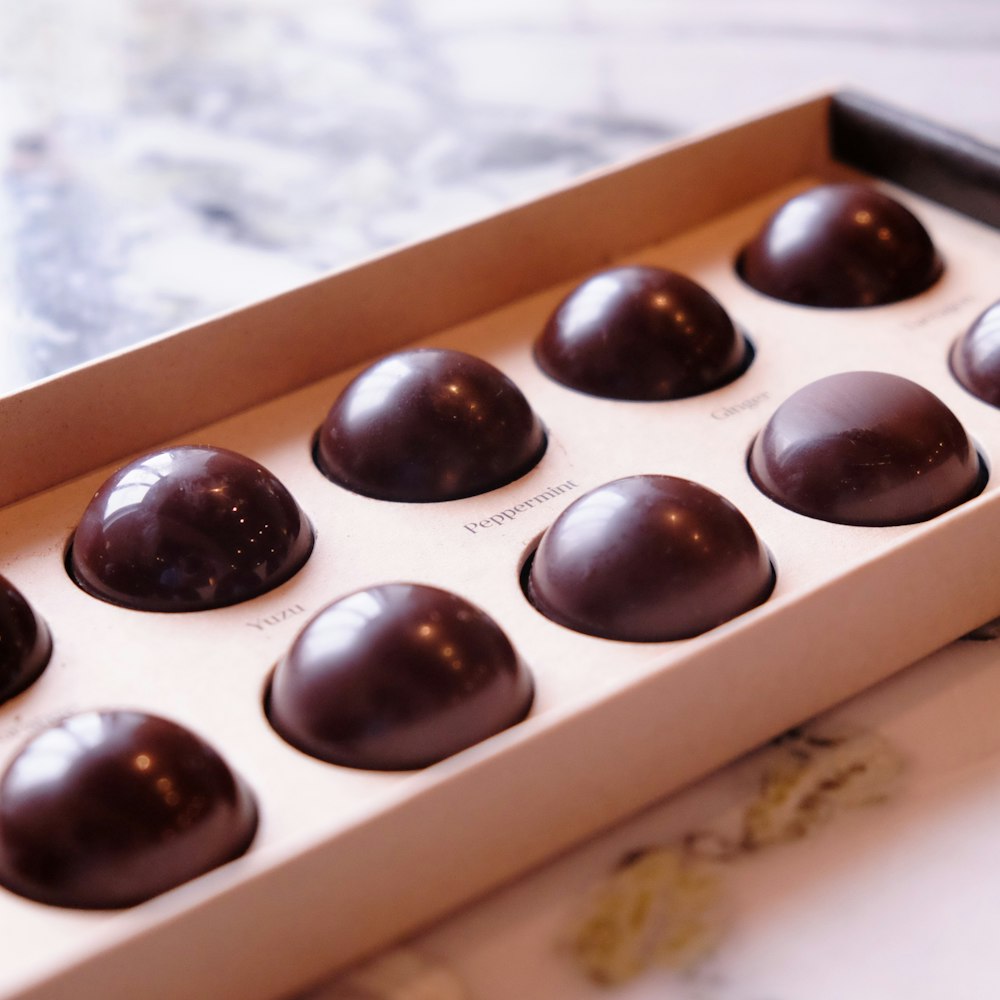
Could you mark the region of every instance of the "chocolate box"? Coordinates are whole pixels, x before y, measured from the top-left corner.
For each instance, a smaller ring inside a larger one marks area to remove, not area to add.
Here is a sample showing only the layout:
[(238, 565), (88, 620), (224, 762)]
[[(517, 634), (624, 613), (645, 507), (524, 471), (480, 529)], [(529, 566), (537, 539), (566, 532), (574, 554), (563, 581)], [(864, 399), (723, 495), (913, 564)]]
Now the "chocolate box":
[[(37, 904), (0, 888), (4, 944), (0, 994), (4, 998), (238, 996), (250, 1000), (286, 995), (371, 952), (1000, 614), (1000, 488), (992, 471), (1000, 453), (1000, 411), (960, 386), (947, 360), (954, 341), (1000, 296), (998, 158), (993, 150), (853, 94), (817, 96), (720, 131), (669, 145), (639, 161), (589, 177), (557, 193), (43, 382), (0, 400), (1, 568), (47, 623), (55, 640), (52, 660), (35, 684), (0, 708), (0, 763), (7, 765), (28, 737), (67, 714), (103, 708), (136, 708), (175, 720), (208, 739), (254, 791), (261, 816), (256, 838), (244, 856), (135, 907), (104, 912)], [(420, 771), (368, 771), (321, 762), (288, 745), (269, 724), (263, 707), (269, 677), (303, 625), (330, 602), (359, 589), (398, 580), (451, 590), (486, 611), (503, 629), (534, 677), (535, 700), (526, 720)], [(240, 452), (269, 468), (297, 499), (315, 529), (315, 546), (305, 566), (285, 583), (250, 601), (184, 615), (136, 611), (98, 600), (74, 584), (64, 564), (74, 530), (94, 491), (130, 457), (167, 444), (213, 445)], [(574, 500), (606, 482), (638, 474), (666, 474), (699, 482), (735, 503), (756, 531), (775, 566), (775, 588), (764, 603), (698, 636), (668, 642), (624, 642), (579, 633), (547, 619), (525, 598), (520, 576), (541, 535)], [(797, 514), (760, 492), (747, 473), (747, 452), (768, 418), (793, 392), (821, 377), (856, 369), (903, 375), (935, 393), (958, 417), (977, 446), (987, 480), (979, 494), (926, 521), (883, 527), (844, 525)], [(313, 463), (313, 439), (337, 394), (367, 362), (413, 344), (457, 348), (493, 363), (520, 388), (547, 429), (547, 449), (536, 466), (513, 482), (480, 495), (437, 503), (399, 503), (363, 497), (328, 480)], [(604, 399), (567, 389), (540, 371), (531, 348), (554, 307), (584, 277), (622, 262), (679, 270), (709, 289), (748, 336), (754, 355), (744, 374), (712, 392), (655, 403)], [(946, 266), (941, 278), (915, 298), (867, 309), (819, 309), (777, 301), (750, 288), (736, 272), (736, 257), (770, 213), (792, 196), (822, 183), (847, 180), (873, 184), (910, 208), (926, 226)]]

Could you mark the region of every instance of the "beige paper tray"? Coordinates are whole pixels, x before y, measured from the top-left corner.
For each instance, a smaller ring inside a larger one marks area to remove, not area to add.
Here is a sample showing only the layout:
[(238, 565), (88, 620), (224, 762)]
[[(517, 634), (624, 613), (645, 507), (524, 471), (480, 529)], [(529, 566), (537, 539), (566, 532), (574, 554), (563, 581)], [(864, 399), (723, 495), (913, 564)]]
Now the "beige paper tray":
[[(0, 566), (49, 622), (56, 644), (53, 662), (35, 686), (0, 709), (0, 764), (45, 721), (79, 709), (123, 706), (156, 710), (207, 736), (256, 790), (263, 818), (257, 840), (244, 858), (137, 908), (116, 913), (62, 912), (0, 891), (0, 996), (5, 998), (208, 997), (274, 998), (303, 987), (337, 966), (384, 944), (958, 636), (1000, 612), (1000, 487), (993, 476), (982, 495), (929, 523), (881, 529), (844, 527), (798, 517), (757, 493), (744, 472), (745, 450), (770, 411), (794, 389), (829, 372), (859, 368), (893, 371), (923, 383), (956, 410), (991, 465), (1000, 455), (1000, 413), (962, 391), (947, 369), (949, 343), (995, 298), (1000, 233), (900, 188), (889, 188), (922, 217), (948, 263), (946, 277), (916, 300), (871, 310), (817, 312), (768, 300), (745, 287), (732, 271), (736, 251), (773, 207), (817, 181), (852, 175), (828, 153), (829, 97), (820, 97), (710, 136), (679, 144), (525, 206), (48, 381), (2, 400)], [(482, 606), (502, 625), (535, 674), (538, 701), (525, 723), (421, 773), (370, 774), (319, 763), (295, 751), (272, 733), (260, 707), (266, 677), (303, 623), (329, 601), (358, 587), (401, 579), (443, 585)], [(635, 645), (577, 635), (544, 619), (523, 599), (517, 574), (536, 537), (576, 495), (617, 477), (649, 471), (687, 476), (719, 491), (743, 510), (773, 554), (779, 577), (767, 604), (701, 637), (674, 643)], [(75, 522), (97, 485), (129, 455), (164, 441), (217, 444), (251, 455), (282, 478), (317, 527), (317, 548), (304, 570), (279, 589), (243, 605), (190, 615), (144, 614), (97, 602), (71, 584), (61, 562)], [(539, 466), (519, 481), (483, 496), (443, 504), (395, 505), (354, 496), (324, 479), (311, 463), (310, 438), (354, 365), (413, 341), (460, 347), (496, 363), (521, 387), (549, 429), (549, 449)], [(706, 396), (667, 403), (626, 403), (589, 398), (557, 386), (534, 367), (529, 346), (551, 308), (583, 274), (624, 259), (674, 267), (704, 283), (748, 331), (757, 355), (744, 377)], [(488, 528), (474, 527), (534, 496), (547, 498)]]

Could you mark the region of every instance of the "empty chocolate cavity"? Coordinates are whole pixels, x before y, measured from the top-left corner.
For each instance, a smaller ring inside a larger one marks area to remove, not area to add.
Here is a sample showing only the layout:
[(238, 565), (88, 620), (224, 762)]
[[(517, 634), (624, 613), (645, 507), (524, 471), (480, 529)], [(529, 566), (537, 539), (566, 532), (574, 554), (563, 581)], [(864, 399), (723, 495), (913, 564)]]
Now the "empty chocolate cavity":
[(779, 406), (753, 444), (748, 471), (759, 488), (777, 502), (803, 515), (838, 523), (873, 526), (904, 524), (930, 519), (964, 501), (982, 489), (979, 455), (959, 420), (934, 394), (908, 379), (886, 373), (861, 371), (834, 374), (805, 386)]
[(571, 292), (553, 312), (534, 348), (538, 364), (553, 379), (573, 389), (601, 397), (629, 400), (668, 400), (700, 394), (727, 383), (744, 371), (751, 355), (747, 344), (718, 300), (698, 284), (679, 273), (652, 266), (624, 266), (605, 271), (591, 277)]
[(956, 377), (969, 391), (982, 400), (994, 406), (1000, 406), (1000, 302), (996, 302), (978, 318), (955, 344), (951, 354), (951, 366)]
[(315, 758), (356, 768), (388, 770), (419, 768), (443, 759), (520, 721), (530, 711), (534, 682), (500, 627), (481, 610), (454, 594), (419, 584), (391, 583), (353, 593), (329, 605), (307, 624), (274, 672), (267, 697), (267, 715), (282, 738)]
[(791, 303), (817, 307), (840, 308), (868, 307), (905, 300), (929, 288), (939, 277), (944, 267), (924, 226), (905, 206), (873, 187), (861, 184), (833, 184), (817, 187), (791, 199), (775, 212), (739, 256), (738, 271), (747, 283), (764, 294)]
[(548, 618), (577, 631), (606, 638), (633, 641), (667, 641), (696, 636), (764, 602), (773, 588), (774, 575), (767, 551), (741, 512), (725, 498), (700, 484), (671, 476), (641, 475), (614, 481), (589, 492), (569, 506), (545, 533), (531, 563), (527, 581), (528, 598)]
[(34, 736), (13, 760), (0, 782), (0, 885), (35, 901), (62, 907), (96, 909), (118, 908), (137, 904), (239, 856), (248, 848), (256, 831), (257, 811), (253, 796), (210, 745), (186, 729), (168, 720), (135, 711), (94, 711), (74, 715)]
[(52, 640), (47, 626), (25, 599), (18, 589), (4, 577), (0, 575), (0, 703), (4, 702), (28, 688), (40, 675), (48, 663), (52, 652)]
[(196, 446), (177, 446), (145, 455), (119, 470), (100, 488), (84, 512), (73, 538), (69, 560), (70, 573), (84, 590), (111, 603), (146, 611), (183, 612), (214, 608), (248, 600), (283, 583), (300, 569), (313, 549), (312, 527), (286, 488), (271, 473), (249, 458), (224, 449)]
[(508, 377), (487, 362), (454, 349), (415, 349), (390, 355), (367, 368), (348, 385), (334, 403), (318, 434), (316, 462), (326, 477), (355, 492), (378, 499), (407, 502), (445, 501), (484, 493), (521, 477), (539, 461), (546, 447), (545, 430), (522, 393)]

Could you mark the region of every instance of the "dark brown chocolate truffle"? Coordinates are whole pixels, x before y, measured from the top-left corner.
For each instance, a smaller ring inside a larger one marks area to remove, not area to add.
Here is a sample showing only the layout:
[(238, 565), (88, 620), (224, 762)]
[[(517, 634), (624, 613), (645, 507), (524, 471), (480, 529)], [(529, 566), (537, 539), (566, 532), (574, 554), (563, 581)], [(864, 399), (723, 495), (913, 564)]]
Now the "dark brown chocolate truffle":
[(46, 625), (17, 589), (4, 577), (0, 575), (0, 703), (4, 702), (25, 690), (38, 678), (48, 663), (52, 652), (51, 636)]
[(829, 376), (805, 386), (781, 404), (753, 444), (748, 467), (755, 484), (773, 500), (803, 515), (838, 523), (875, 526), (905, 524), (929, 519), (969, 498), (981, 489), (979, 458), (975, 448), (958, 419), (934, 394), (906, 378), (878, 372), (849, 372)]
[(529, 599), (550, 619), (577, 631), (606, 638), (640, 642), (675, 640), (698, 635), (764, 602), (773, 588), (774, 574), (767, 552), (741, 512), (725, 498), (699, 484), (671, 476), (642, 475), (614, 481), (589, 492), (569, 506), (545, 533), (532, 561), (527, 586)]
[(373, 364), (354, 379), (336, 400), (319, 432), (316, 457), (319, 468), (331, 480), (359, 494), (385, 500), (407, 502), (445, 501), (483, 493), (519, 478), (538, 463), (547, 445), (543, 427), (521, 392), (510, 379), (487, 362), (456, 350), (416, 349), (393, 354)]
[(792, 303), (816, 307), (839, 308), (867, 307), (895, 302), (915, 296), (930, 287), (942, 273), (942, 263), (925, 228), (907, 208), (872, 186), (860, 184), (833, 184), (815, 188), (788, 201), (769, 220), (739, 256), (738, 271), (749, 285), (768, 296)]
[(704, 393), (731, 381), (746, 368), (749, 355), (748, 346), (723, 307), (703, 287), (679, 273), (651, 266), (626, 266), (595, 274), (572, 291), (554, 311), (535, 347), (536, 361), (550, 377), (571, 388), (600, 397), (629, 400), (668, 400)]
[(378, 770), (397, 770), (423, 767), (462, 750), (520, 721), (531, 709), (533, 682), (502, 630), (484, 612), (454, 594), (421, 584), (393, 583), (357, 592), (334, 602), (308, 623), (274, 672), (267, 697), (267, 716), (282, 738), (315, 758), (351, 767)]
[(32, 738), (13, 761), (0, 782), (0, 885), (33, 900), (61, 907), (93, 909), (119, 908), (137, 904), (233, 859), (246, 851), (256, 831), (257, 813), (253, 797), (213, 749), (188, 730), (164, 719), (133, 711), (93, 711), (72, 716)]
[(287, 489), (266, 469), (242, 455), (211, 447), (180, 446), (142, 456), (117, 472), (102, 486), (86, 509), (73, 538), (69, 563), (71, 574), (82, 589), (108, 602), (147, 611), (184, 612), (220, 607), (250, 599), (285, 582), (302, 567), (312, 550), (312, 528)]
[(958, 381), (980, 399), (994, 406), (1000, 407), (1000, 302), (996, 302), (980, 316), (955, 344), (951, 354), (951, 367)]

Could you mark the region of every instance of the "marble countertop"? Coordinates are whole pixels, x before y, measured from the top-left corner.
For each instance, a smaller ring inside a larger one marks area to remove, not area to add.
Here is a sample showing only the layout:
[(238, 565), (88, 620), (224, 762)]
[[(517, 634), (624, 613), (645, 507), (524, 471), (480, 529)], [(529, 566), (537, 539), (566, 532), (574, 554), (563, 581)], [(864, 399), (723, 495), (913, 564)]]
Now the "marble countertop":
[[(1000, 145), (1000, 4), (986, 0), (868, 0), (760, 1), (526, 0), (37, 0), (0, 9), (0, 330), (0, 391), (6, 391), (526, 199), (663, 141), (832, 86), (848, 84)], [(735, 764), (315, 993), (312, 1000), (553, 1000), (599, 996), (624, 1000), (878, 1000), (1000, 996), (991, 932), (1000, 912), (994, 874), (1000, 813), (1000, 642), (963, 640), (840, 709)]]
[(280, 291), (398, 244), (424, 237), (546, 191), (586, 171), (635, 155), (668, 137), (719, 124), (814, 91), (846, 83), (1000, 144), (1000, 4), (978, 0), (843, 0), (681, 3), (676, 0), (485, 0), (110, 0), (38, 0), (0, 10), (0, 273), (0, 391), (7, 391), (158, 334)]

